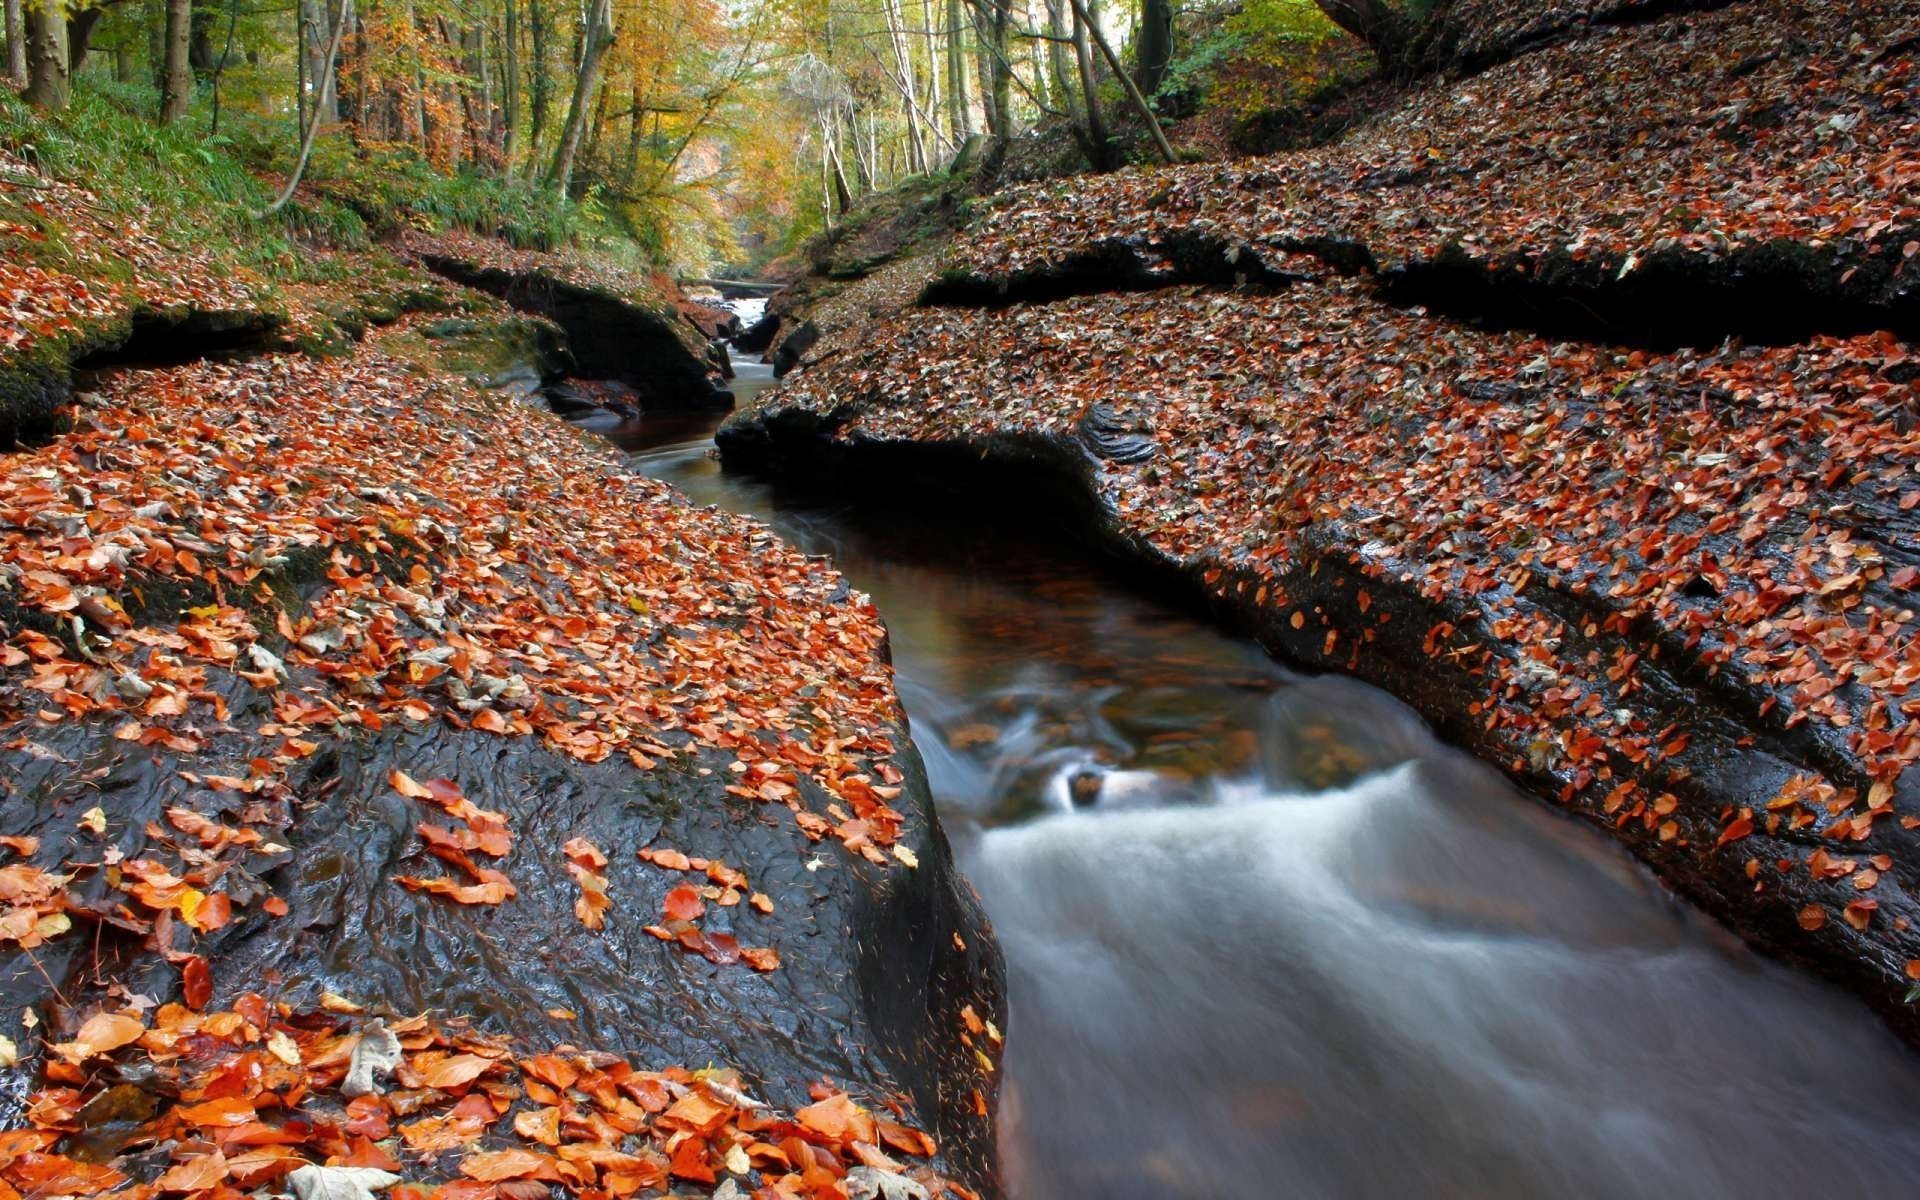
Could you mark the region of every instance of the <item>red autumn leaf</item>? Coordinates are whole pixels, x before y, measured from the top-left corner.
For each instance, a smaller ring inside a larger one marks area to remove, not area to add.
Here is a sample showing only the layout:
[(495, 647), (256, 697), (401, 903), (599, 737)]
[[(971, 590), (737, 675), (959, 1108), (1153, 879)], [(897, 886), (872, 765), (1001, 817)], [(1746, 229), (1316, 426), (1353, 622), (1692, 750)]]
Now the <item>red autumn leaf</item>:
[(181, 972), (182, 993), (184, 1004), (196, 1011), (203, 1010), (211, 1000), (213, 986), (210, 968), (206, 958), (194, 954), (183, 962)]
[(695, 921), (705, 912), (705, 905), (696, 889), (689, 885), (680, 885), (670, 890), (665, 897), (664, 906), (664, 915), (668, 921)]

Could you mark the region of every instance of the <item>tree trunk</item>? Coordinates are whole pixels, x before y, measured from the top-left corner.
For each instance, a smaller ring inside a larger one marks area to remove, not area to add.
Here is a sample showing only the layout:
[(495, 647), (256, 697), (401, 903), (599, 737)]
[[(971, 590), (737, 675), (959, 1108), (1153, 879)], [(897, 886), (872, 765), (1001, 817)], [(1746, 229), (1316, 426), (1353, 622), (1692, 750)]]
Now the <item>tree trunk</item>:
[(503, 43), (504, 55), (503, 172), (510, 177), (513, 173), (520, 122), (520, 78), (518, 6), (515, 0), (505, 0), (504, 11), (505, 29)]
[(927, 158), (926, 147), (921, 132), (914, 71), (904, 23), (904, 6), (892, 0), (883, 0), (882, 12), (886, 21), (897, 74), (896, 85), (900, 90), (905, 110), (909, 171), (915, 173), (925, 171)]
[(24, 87), (28, 79), (28, 60), (24, 13), (22, 0), (4, 0), (4, 21), (7, 46), (7, 79), (14, 87)]
[(308, 25), (304, 18), (297, 16), (295, 22), (296, 43), (295, 47), (296, 81), (295, 97), (296, 101), (296, 128), (305, 129), (308, 122), (307, 112), (309, 61), (307, 46)]
[(164, 64), (162, 72), (162, 100), (160, 119), (162, 124), (171, 124), (185, 115), (191, 102), (194, 84), (190, 60), (191, 0), (167, 0), (164, 45)]
[(1404, 67), (1415, 31), (1414, 22), (1388, 0), (1315, 0), (1316, 6), (1335, 24), (1367, 45), (1387, 72), (1398, 72)]
[(989, 130), (996, 142), (1003, 145), (1011, 140), (1013, 118), (1011, 101), (1012, 81), (1012, 64), (1010, 56), (1010, 39), (1013, 0), (983, 0), (984, 14), (976, 14), (980, 72), (982, 79), (982, 100)]
[[(265, 219), (285, 207), (297, 190), (309, 161), (320, 123), (317, 115), (304, 129), (299, 155), (292, 173), (280, 194), (266, 209), (249, 214), (255, 220)], [(331, 77), (335, 71), (338, 53), (352, 7), (352, 0), (340, 0), (339, 13), (332, 26), (333, 31), (322, 70), (323, 75)]]
[(1107, 171), (1117, 165), (1102, 111), (1098, 89), (1098, 79), (1091, 46), (1091, 37), (1098, 36), (1098, 31), (1092, 27), (1092, 16), (1077, 1), (1073, 6), (1072, 40), (1082, 97), (1082, 116), (1089, 166), (1096, 171)]
[(413, 86), (411, 99), (415, 132), (421, 153), (430, 157), (428, 120), (425, 102), (426, 84), (422, 43), (424, 35), (412, 0), (406, 0), (404, 15), (411, 49)]
[(546, 181), (564, 195), (570, 190), (575, 161), (597, 88), (603, 58), (614, 37), (613, 18), (610, 0), (595, 0), (584, 32), (579, 72), (558, 147)]
[(967, 75), (961, 6), (963, 0), (946, 0), (947, 42), (945, 58), (948, 75), (948, 98), (950, 126), (955, 135), (955, 140), (963, 143), (973, 133), (972, 114), (967, 91)]
[(67, 17), (58, 3), (39, 3), (27, 12), (25, 19), (29, 78), (24, 98), (38, 107), (56, 111), (66, 109), (70, 100), (70, 67)]
[(542, 143), (547, 128), (552, 86), (549, 61), (550, 54), (548, 26), (545, 17), (542, 0), (528, 0), (528, 12), (532, 45), (531, 116), (528, 144), (528, 178), (538, 170)]
[(68, 23), (69, 74), (78, 73), (85, 63), (94, 31), (100, 21), (106, 14), (106, 9), (99, 7), (93, 7), (79, 10), (70, 16)]
[(191, 19), (189, 23), (189, 59), (192, 70), (198, 75), (203, 75), (213, 69), (216, 57), (213, 45), (213, 22), (217, 14), (208, 6), (213, 0), (204, 0), (191, 6)]
[(930, 137), (929, 154), (933, 153), (933, 142), (946, 140), (939, 130), (943, 106), (942, 85), (942, 59), (937, 43), (938, 31), (934, 18), (933, 0), (921, 0), (922, 40), (924, 46), (926, 73), (923, 94), (926, 98), (925, 115)]
[(1164, 80), (1172, 58), (1175, 0), (1141, 0), (1141, 22), (1135, 41), (1137, 65), (1137, 81), (1141, 92), (1151, 98), (1156, 93)]
[(838, 120), (831, 111), (822, 118), (821, 129), (826, 161), (824, 165), (831, 178), (834, 202), (838, 212), (843, 215), (851, 208), (852, 201), (839, 148)]
[(1077, 84), (1075, 46), (1070, 30), (1073, 24), (1069, 0), (1044, 0), (1048, 38), (1046, 49), (1050, 67), (1049, 78), (1045, 91), (1057, 106), (1066, 112), (1076, 126), (1084, 125)]
[(339, 118), (337, 87), (325, 70), (326, 51), (332, 37), (329, 15), (322, 0), (300, 0), (300, 18), (304, 31), (306, 77), (310, 103), (306, 110), (317, 115), (323, 126), (337, 122)]
[(146, 63), (149, 80), (157, 94), (164, 90), (166, 15), (166, 0), (142, 0), (142, 13), (141, 22), (146, 32), (147, 52)]
[(1081, 0), (1071, 0), (1077, 17), (1084, 24), (1108, 65), (1118, 79), (1132, 104), (1146, 126), (1159, 153), (1167, 164), (1175, 163), (1176, 157), (1151, 107), (1121, 63)]
[(239, 14), (239, 0), (228, 0), (229, 8), (228, 21), (223, 49), (212, 74), (212, 108), (210, 126), (210, 134), (219, 135), (222, 113), (222, 86), (225, 70), (231, 58)]
[(344, 10), (348, 15), (349, 26), (354, 38), (353, 93), (352, 113), (356, 131), (363, 133), (367, 131), (370, 115), (371, 86), (369, 65), (370, 49), (363, 21), (356, 6), (349, 3)]
[(592, 114), (585, 127), (586, 131), (581, 148), (576, 155), (576, 165), (583, 164), (590, 167), (601, 162), (601, 149), (604, 132), (608, 124), (607, 113), (611, 88), (601, 87), (593, 106)]

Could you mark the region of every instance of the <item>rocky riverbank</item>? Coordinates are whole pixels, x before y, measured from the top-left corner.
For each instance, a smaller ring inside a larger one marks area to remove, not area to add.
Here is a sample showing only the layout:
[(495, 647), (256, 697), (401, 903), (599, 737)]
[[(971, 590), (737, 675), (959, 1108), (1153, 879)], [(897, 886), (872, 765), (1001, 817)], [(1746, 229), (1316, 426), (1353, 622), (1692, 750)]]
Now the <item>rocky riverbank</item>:
[(1920, 791), (1907, 767), (1920, 750), (1913, 593), (1919, 575), (1912, 307), (1920, 272), (1911, 172), (1920, 159), (1920, 71), (1910, 2), (1846, 6), (1754, 0), (1710, 12), (1599, 23), (1476, 76), (1426, 85), (1344, 143), (1242, 164), (1121, 173), (1083, 187), (1039, 186), (1004, 195), (949, 251), (921, 304), (825, 336), (794, 376), (721, 432), (729, 465), (883, 486), (942, 479), (963, 497), (1012, 494), (1195, 595), (1289, 660), (1377, 682), (1549, 802), (1609, 830), (1676, 888), (1757, 944), (1844, 981), (1912, 1039), (1920, 1030), (1907, 994), (1920, 965), (1913, 883)]
[[(15, 1132), (0, 1153), (0, 1180), (25, 1194), (347, 1184), (326, 1171), (369, 1168), (475, 1200), (558, 1186), (583, 1195), (740, 1194), (764, 1183), (790, 1195), (997, 1194), (992, 1117), (1001, 1010), (999, 950), (941, 835), (893, 685), (879, 617), (835, 572), (750, 521), (694, 507), (537, 406), (540, 380), (570, 370), (622, 380), (648, 405), (704, 405), (723, 395), (705, 337), (646, 280), (584, 278), (581, 264), (459, 238), (340, 255), (336, 281), (284, 287), (248, 275), (207, 292), (191, 254), (99, 220), (84, 187), (48, 181), (34, 224), (0, 232), (93, 247), (58, 268), (10, 259), (0, 367), (12, 451), (0, 460), (0, 994), (0, 1084)], [(499, 288), (505, 302), (414, 266), (431, 255)], [(536, 299), (593, 293), (591, 327), (570, 324), (579, 306)]]
[[(280, 357), (115, 374), (79, 411), (74, 431), (3, 464), (8, 779), (0, 809), (10, 841), (7, 1007), (39, 1014), (38, 1036), (67, 1043), (140, 996), (212, 1011), (265, 993), (289, 1020), (343, 1002), (391, 1021), (429, 1011), (536, 1050), (572, 1046), (617, 1053), (645, 1071), (725, 1063), (749, 1093), (788, 1112), (806, 1106), (813, 1080), (933, 1132), (941, 1151), (923, 1167), (992, 1190), (987, 1023), (998, 1016), (997, 952), (941, 838), (890, 682), (878, 618), (834, 573), (746, 521), (691, 507), (543, 412), (417, 373), (369, 348), (345, 360)], [(710, 1184), (743, 1145), (702, 1127), (700, 1152), (662, 1147), (661, 1171)], [(80, 1087), (51, 1131), (85, 1125), (104, 1051), (67, 1054), (89, 1074), (48, 1080)], [(834, 1173), (885, 1161), (800, 1131)], [(770, 1179), (793, 1153), (752, 1160)], [(491, 1120), (458, 1144), (494, 1145)], [(560, 1147), (603, 1139), (574, 1129)]]

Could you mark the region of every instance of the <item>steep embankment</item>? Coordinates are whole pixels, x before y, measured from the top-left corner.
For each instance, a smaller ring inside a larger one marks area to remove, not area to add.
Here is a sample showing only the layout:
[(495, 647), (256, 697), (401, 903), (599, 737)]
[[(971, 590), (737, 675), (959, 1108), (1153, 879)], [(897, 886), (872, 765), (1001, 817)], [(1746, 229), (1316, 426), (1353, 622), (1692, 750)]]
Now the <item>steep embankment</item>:
[(1094, 538), (1186, 585), (1291, 660), (1379, 682), (1540, 795), (1613, 833), (1669, 882), (1757, 943), (1838, 977), (1919, 1037), (1906, 992), (1920, 965), (1920, 782), (1906, 768), (1920, 752), (1920, 652), (1915, 643), (1920, 447), (1911, 343), (1920, 281), (1920, 52), (1915, 4), (1754, 0), (1711, 13), (1589, 31), (1453, 85), (1432, 84), (1339, 146), (1235, 165), (1136, 173), (1015, 192), (961, 238), (922, 307), (825, 339), (803, 370), (721, 431), (732, 464), (903, 484), (938, 472), (1065, 508)]
[[(454, 377), (557, 354), (554, 328), (373, 250), (301, 285), (249, 277), (197, 291), (201, 259), (95, 216), (90, 192), (35, 175), (33, 219), (5, 229), (10, 247), (53, 238), (45, 256), (9, 259), (0, 375), (26, 399), (7, 432), (36, 443), (0, 457), (0, 991), (0, 1091), (16, 1128), (0, 1151), (0, 1182), (23, 1194), (174, 1193), (344, 1183), (308, 1164), (378, 1168), (479, 1200), (559, 1186), (582, 1195), (643, 1196), (686, 1185), (869, 1197), (917, 1178), (938, 1194), (995, 1191), (991, 1117), (1000, 1012), (998, 951), (941, 835), (891, 681), (879, 617), (836, 573), (749, 521), (694, 507), (544, 411)], [(706, 386), (700, 342), (672, 332), (670, 351)], [(88, 388), (61, 408), (77, 362)]]

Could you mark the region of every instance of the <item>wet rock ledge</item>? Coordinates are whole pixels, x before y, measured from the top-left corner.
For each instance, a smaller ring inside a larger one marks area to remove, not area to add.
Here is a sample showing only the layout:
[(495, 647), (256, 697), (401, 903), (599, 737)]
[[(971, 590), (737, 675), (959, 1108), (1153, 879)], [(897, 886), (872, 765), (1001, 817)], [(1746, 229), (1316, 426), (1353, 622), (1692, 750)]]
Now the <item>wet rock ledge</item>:
[[(810, 1187), (901, 1174), (996, 1195), (991, 1117), (1001, 993), (997, 945), (947, 849), (893, 690), (879, 618), (827, 565), (793, 552), (755, 522), (692, 506), (548, 414), (412, 370), (366, 346), (349, 358), (276, 357), (117, 373), (75, 414), (73, 431), (0, 463), (0, 878), (0, 1008), (20, 1064), (0, 1079), (36, 1142), (0, 1176), (84, 1194), (104, 1176), (70, 1156), (117, 1129), (112, 1169), (145, 1180), (194, 1158), (193, 1139), (152, 1141), (180, 1124), (165, 1064), (191, 1044), (196, 1065), (299, 1061), (314, 1088), (251, 1101), (299, 1160), (333, 1153), (425, 1183), (540, 1179), (625, 1195), (806, 1174)], [(373, 1016), (405, 1032), (406, 1061), (378, 1095), (339, 1109), (346, 1048), (375, 1036)], [(651, 1132), (610, 1159), (596, 1112)], [(504, 1075), (498, 1040), (561, 1056)], [(930, 1132), (938, 1153), (884, 1121)]]
[(702, 324), (713, 319), (673, 293), (671, 282), (589, 259), (578, 253), (545, 253), (515, 250), (499, 242), (458, 233), (430, 236), (414, 233), (403, 239), (404, 252), (424, 267), (455, 282), (493, 294), (516, 308), (553, 320), (566, 332), (572, 357), (583, 377), (616, 381), (635, 388), (645, 409), (730, 408), (733, 400), (724, 380), (731, 368), (724, 348)]

